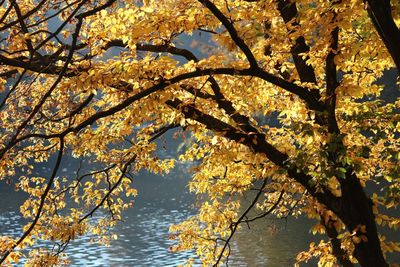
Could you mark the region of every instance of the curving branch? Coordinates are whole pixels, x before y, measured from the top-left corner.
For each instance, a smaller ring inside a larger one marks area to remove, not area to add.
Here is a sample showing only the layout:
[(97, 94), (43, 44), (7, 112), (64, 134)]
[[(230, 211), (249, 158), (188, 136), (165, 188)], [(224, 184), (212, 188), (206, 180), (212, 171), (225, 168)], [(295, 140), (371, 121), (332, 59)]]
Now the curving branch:
[[(205, 7), (209, 9), (218, 20), (222, 23), (229, 33), (234, 42), (245, 55), (250, 64), (250, 69), (254, 68), (263, 74), (267, 81), (278, 77), (276, 77), (266, 72), (259, 67), (256, 59), (250, 49), (239, 35), (233, 25), (215, 5), (210, 0), (199, 0)], [(315, 74), (313, 68), (305, 62), (299, 54), (305, 52), (309, 51), (309, 49), (305, 42), (304, 38), (299, 37), (296, 41), (296, 43), (292, 50), (293, 59), (302, 81), (311, 82), (315, 83), (316, 81)], [(314, 90), (310, 91), (304, 88), (303, 92), (296, 92), (297, 95), (301, 94), (303, 98), (307, 98), (307, 103), (311, 109), (323, 111), (323, 106), (315, 103), (319, 103), (320, 93)], [(278, 5), (284, 20), (292, 20), (297, 14), (296, 6), (283, 0), (281, 0)]]
[[(308, 192), (312, 196), (320, 203), (324, 205), (335, 213), (344, 223), (349, 231), (356, 229), (360, 223), (366, 226), (367, 232), (368, 244), (362, 242), (355, 244), (355, 250), (354, 255), (362, 266), (372, 267), (379, 266), (387, 266), (380, 247), (374, 215), (371, 206), (371, 201), (365, 193), (359, 180), (351, 168), (347, 168), (346, 179), (342, 179), (341, 187), (342, 191), (342, 196), (338, 197), (332, 194), (329, 189), (323, 186), (319, 188), (311, 184), (313, 177), (288, 163), (289, 157), (267, 142), (265, 134), (255, 133), (244, 133), (232, 126), (198, 110), (195, 106), (191, 104), (185, 105), (178, 99), (166, 101), (169, 106), (182, 112), (186, 118), (192, 119), (204, 125), (208, 129), (213, 131), (224, 137), (247, 146), (256, 153), (263, 153), (270, 161), (286, 170), (288, 176), (303, 186)], [(364, 235), (359, 230), (357, 235)]]
[(184, 105), (181, 100), (175, 99), (166, 101), (166, 104), (173, 108), (181, 111), (186, 118), (192, 119), (206, 126), (206, 128), (217, 133), (226, 138), (244, 145), (248, 147), (256, 153), (262, 153), (272, 162), (276, 165), (281, 167), (287, 171), (288, 176), (298, 182), (307, 189), (310, 194), (316, 198), (323, 204), (333, 209), (337, 212), (338, 211), (335, 207), (339, 207), (340, 198), (336, 197), (327, 189), (322, 192), (310, 184), (312, 178), (311, 176), (292, 166), (288, 163), (289, 158), (287, 154), (283, 153), (266, 141), (266, 134), (258, 132), (244, 132), (210, 115), (204, 113), (191, 104)]

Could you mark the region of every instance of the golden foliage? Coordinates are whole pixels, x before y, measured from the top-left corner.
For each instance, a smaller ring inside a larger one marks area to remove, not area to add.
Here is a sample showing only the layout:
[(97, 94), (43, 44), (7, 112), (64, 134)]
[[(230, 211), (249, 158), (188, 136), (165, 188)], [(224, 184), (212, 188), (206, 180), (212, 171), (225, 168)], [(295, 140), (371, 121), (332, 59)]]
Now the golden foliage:
[[(327, 1), (323, 0), (295, 0), (297, 16), (286, 22), (278, 6), (289, 2), (281, 0), (237, 1), (230, 0), (198, 1), (183, 0), (111, 1), (17, 1), (18, 5), (3, 4), (0, 8), (0, 26), (6, 39), (0, 42), (1, 73), (12, 73), (0, 77), (1, 108), (0, 113), (0, 177), (28, 195), (19, 212), (29, 221), (19, 239), (0, 235), (0, 254), (4, 265), (14, 265), (27, 256), (26, 266), (47, 266), (68, 264), (61, 251), (31, 249), (39, 239), (67, 245), (69, 241), (90, 233), (96, 234), (101, 242), (108, 243), (110, 235), (108, 229), (122, 219), (122, 211), (130, 207), (137, 193), (133, 186), (136, 173), (143, 169), (160, 174), (167, 173), (177, 160), (196, 162), (188, 189), (199, 196), (198, 214), (177, 225), (171, 226), (172, 238), (178, 240), (172, 251), (194, 250), (204, 266), (219, 264), (231, 252), (224, 246), (239, 226), (250, 218), (240, 216), (247, 207), (242, 197), (260, 191), (252, 208), (261, 214), (271, 213), (278, 217), (305, 215), (320, 221), (311, 229), (311, 233), (324, 233), (327, 225), (334, 228), (350, 260), (354, 262), (353, 251), (360, 242), (368, 242), (363, 224), (352, 228), (317, 197), (322, 194), (343, 198), (343, 181), (354, 175), (362, 186), (377, 188), (371, 197), (377, 224), (398, 230), (400, 219), (378, 211), (396, 209), (400, 199), (399, 159), (400, 100), (382, 101), (380, 96), (385, 87), (377, 83), (384, 73), (394, 67), (391, 56), (369, 18), (363, 2), (358, 0)], [(168, 129), (180, 126), (189, 137), (184, 150), (177, 159), (158, 157), (159, 144), (153, 141)], [(319, 266), (338, 266), (331, 242), (322, 241), (297, 257), (299, 262), (319, 257)], [(66, 155), (78, 158), (92, 171), (63, 177), (58, 174), (59, 163)], [(334, 93), (333, 116), (339, 128), (335, 133), (329, 126), (329, 106), (333, 97), (328, 80), (327, 59), (334, 53), (335, 74), (340, 73)], [(38, 163), (51, 161), (55, 157), (59, 157), (51, 174), (39, 178), (34, 171)], [(381, 237), (382, 253), (399, 252), (399, 244)], [(304, 79), (294, 58), (312, 69), (315, 81)], [(400, 4), (393, 0), (393, 20), (399, 25)], [(302, 38), (307, 49), (296, 54), (294, 45)], [(339, 29), (336, 49), (331, 45), (335, 28)], [(295, 173), (311, 178), (303, 184)], [(191, 39), (194, 49), (180, 44)], [(46, 19), (56, 11), (57, 22)], [(206, 36), (207, 43), (199, 43), (201, 33)], [(55, 25), (60, 28), (53, 34)]]

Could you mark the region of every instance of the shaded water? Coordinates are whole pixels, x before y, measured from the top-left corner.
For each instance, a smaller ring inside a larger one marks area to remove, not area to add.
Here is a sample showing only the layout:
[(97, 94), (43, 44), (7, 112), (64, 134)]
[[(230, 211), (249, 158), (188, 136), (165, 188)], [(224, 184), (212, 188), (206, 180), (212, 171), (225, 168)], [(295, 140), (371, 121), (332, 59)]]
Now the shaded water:
[[(120, 223), (114, 231), (120, 236), (117, 240), (112, 240), (109, 247), (91, 243), (88, 237), (77, 240), (71, 243), (67, 249), (72, 266), (119, 266), (123, 267), (134, 266), (174, 266), (184, 263), (187, 258), (193, 256), (190, 252), (178, 254), (170, 252), (169, 247), (174, 244), (168, 237), (168, 229), (171, 224), (180, 222), (195, 212), (194, 207), (195, 197), (188, 192), (187, 185), (190, 176), (186, 171), (190, 166), (178, 165), (171, 173), (163, 177), (147, 173), (142, 173), (136, 177), (134, 183), (139, 192), (133, 208), (125, 212), (124, 223)], [(232, 254), (229, 261), (229, 266), (289, 266), (293, 264), (297, 252), (308, 247), (308, 242), (310, 238), (308, 231), (309, 222), (292, 220), (287, 222), (270, 219), (265, 219), (250, 225), (251, 229), (243, 228), (232, 242)], [(1, 185), (0, 192), (2, 199), (2, 204), (0, 208), (0, 234), (21, 235), (21, 225), (23, 221), (18, 211), (19, 204), (23, 202), (24, 196), (11, 191), (8, 187)], [(69, 169), (63, 168), (64, 173)]]

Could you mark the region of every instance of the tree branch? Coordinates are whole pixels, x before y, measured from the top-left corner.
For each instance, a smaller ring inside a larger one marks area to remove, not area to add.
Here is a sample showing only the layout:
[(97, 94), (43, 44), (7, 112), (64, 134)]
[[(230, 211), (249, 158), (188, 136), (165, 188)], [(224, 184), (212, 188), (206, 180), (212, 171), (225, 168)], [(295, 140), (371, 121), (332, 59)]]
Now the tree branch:
[[(259, 191), (256, 195), (251, 203), (242, 214), (235, 223), (232, 223), (231, 227), (231, 231), (229, 236), (225, 241), (224, 245), (216, 261), (213, 266), (217, 267), (222, 259), (224, 253), (228, 246), (230, 241), (234, 235), (238, 227), (241, 223), (245, 221), (247, 222), (247, 220), (244, 220), (248, 213), (251, 211), (258, 201), (258, 200), (262, 194), (262, 189), (266, 186), (268, 178), (265, 178), (261, 187)], [(264, 214), (265, 214), (265, 216), (271, 213), (277, 206), (283, 197), (284, 191), (282, 191), (278, 199), (271, 208), (267, 210)]]
[(38, 208), (37, 207), (37, 212), (33, 221), (30, 225), (29, 227), (11, 248), (11, 249), (7, 250), (0, 260), (0, 264), (1, 264), (5, 261), (12, 251), (26, 239), (30, 234), (38, 222), (44, 207), (45, 201), (52, 186), (57, 173), (61, 163), (63, 154), (64, 146), (64, 140), (61, 138), (59, 143), (60, 147), (58, 153), (57, 159), (51, 175), (46, 187), (43, 193), (40, 198), (40, 202)]
[(330, 50), (326, 59), (326, 69), (325, 67), (326, 75), (326, 79), (327, 95), (326, 104), (328, 111), (328, 132), (338, 134), (340, 133), (336, 118), (336, 89), (339, 84), (337, 80), (337, 68), (334, 59), (338, 49), (339, 29), (336, 25), (331, 34)]
[(334, 256), (336, 257), (343, 267), (352, 267), (354, 266), (352, 262), (350, 260), (346, 252), (341, 246), (341, 241), (338, 237), (338, 233), (333, 224), (335, 222), (330, 219), (326, 221), (322, 216), (321, 219), (321, 223), (325, 228), (331, 243)]
[[(17, 19), (0, 27), (0, 32), (1, 32), (19, 23), (20, 18), (21, 19), (23, 20), (29, 17), (38, 11), (44, 5), (47, 0), (43, 0), (39, 2), (35, 7), (24, 14), (20, 16), (21, 17)], [(10, 0), (10, 5), (6, 12), (4, 13), (2, 19), (1, 18), (0, 23), (2, 22), (3, 18), (5, 19), (9, 12), (9, 9), (12, 8), (14, 4), (15, 1), (16, 3), (16, 0), (12, 0), (11, 2)]]
[[(23, 18), (22, 17), (21, 11), (17, 2), (14, 2), (13, 5), (14, 5), (14, 9), (17, 15), (18, 21), (24, 34), (28, 34), (29, 32), (29, 31), (25, 23)], [(26, 39), (25, 42), (31, 54), (31, 56), (33, 56), (34, 50), (32, 43), (30, 39)]]
[(336, 207), (339, 207), (340, 199), (332, 194), (330, 191), (322, 186), (322, 192), (310, 184), (313, 177), (304, 173), (303, 171), (291, 166), (288, 163), (289, 158), (287, 154), (281, 152), (272, 145), (266, 141), (266, 137), (264, 133), (254, 132), (256, 133), (245, 133), (234, 127), (226, 123), (200, 111), (192, 104), (185, 105), (178, 99), (166, 101), (166, 104), (175, 109), (179, 110), (184, 114), (186, 118), (192, 119), (206, 126), (206, 128), (215, 132), (224, 137), (247, 146), (256, 153), (262, 153), (272, 162), (276, 165), (281, 167), (287, 171), (289, 177), (298, 182), (306, 188), (310, 194), (316, 198), (321, 203), (325, 205), (334, 211), (338, 211)]
[[(307, 53), (310, 51), (310, 47), (306, 44), (304, 36), (299, 36), (301, 37), (296, 38), (295, 42), (291, 50), (292, 55), (295, 66), (300, 78), (301, 82), (307, 82), (316, 84), (316, 80), (314, 68), (306, 62), (309, 57), (303, 58), (304, 57), (299, 55), (302, 53)], [(277, 3), (280, 14), (286, 24), (290, 24), (289, 28), (292, 28), (300, 26), (298, 22), (298, 14), (295, 2), (290, 0), (278, 0)], [(290, 30), (289, 33), (293, 32), (293, 30)]]
[(400, 42), (400, 31), (394, 21), (392, 14), (390, 0), (366, 0), (368, 13), (378, 33), (383, 41), (391, 56), (396, 66), (400, 77), (400, 50), (399, 46)]
[(239, 36), (236, 30), (233, 25), (224, 15), (211, 1), (207, 0), (197, 0), (204, 6), (211, 11), (211, 12), (223, 25), (226, 28), (235, 44), (236, 44), (245, 55), (250, 64), (251, 68), (255, 68), (258, 67), (257, 61), (254, 56), (249, 47), (245, 44), (244, 40), (240, 37)]

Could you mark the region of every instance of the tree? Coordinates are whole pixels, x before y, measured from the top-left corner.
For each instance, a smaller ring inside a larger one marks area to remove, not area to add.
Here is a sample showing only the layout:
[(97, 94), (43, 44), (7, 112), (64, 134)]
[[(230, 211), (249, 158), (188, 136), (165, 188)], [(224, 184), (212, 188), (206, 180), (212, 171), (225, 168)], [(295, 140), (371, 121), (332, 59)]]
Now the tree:
[[(386, 253), (400, 251), (399, 240), (386, 240), (378, 226), (396, 229), (400, 224), (400, 217), (387, 215), (398, 206), (400, 198), (399, 160), (400, 98), (384, 101), (379, 98), (384, 86), (376, 83), (386, 70), (400, 66), (400, 2), (369, 0), (278, 0), (118, 1), (114, 0), (39, 1), (1, 1), (0, 29), (2, 33), (0, 58), (2, 82), (0, 112), (0, 178), (29, 195), (21, 208), (22, 215), (29, 220), (20, 237), (2, 236), (0, 241), (1, 263), (6, 266), (15, 263), (28, 251), (28, 263), (35, 267), (65, 264), (64, 251), (70, 240), (91, 232), (107, 242), (108, 229), (121, 219), (121, 212), (130, 206), (131, 196), (137, 194), (132, 185), (135, 173), (142, 169), (162, 174), (172, 168), (175, 160), (197, 161), (189, 189), (203, 197), (197, 216), (170, 228), (177, 243), (173, 250), (195, 249), (204, 265), (220, 265), (230, 254), (229, 242), (240, 226), (271, 214), (280, 217), (305, 215), (318, 220), (312, 232), (326, 233), (329, 239), (298, 255), (299, 262), (318, 256), (321, 264), (352, 266), (357, 262), (362, 266), (387, 266)], [(157, 157), (157, 139), (172, 128), (190, 134), (191, 142), (179, 159), (161, 159)], [(93, 166), (93, 172), (60, 177), (57, 170), (68, 155), (82, 159), (83, 163)], [(180, 39), (203, 33), (212, 42), (199, 57), (195, 52), (200, 47), (188, 48), (180, 45)], [(56, 160), (51, 173), (44, 177), (34, 176), (35, 163), (52, 160)], [(33, 249), (33, 245), (42, 239), (57, 243), (56, 249)], [(241, 201), (245, 195), (253, 197), (249, 205)], [(117, 47), (120, 55), (113, 57)], [(394, 92), (399, 88), (385, 88)]]

